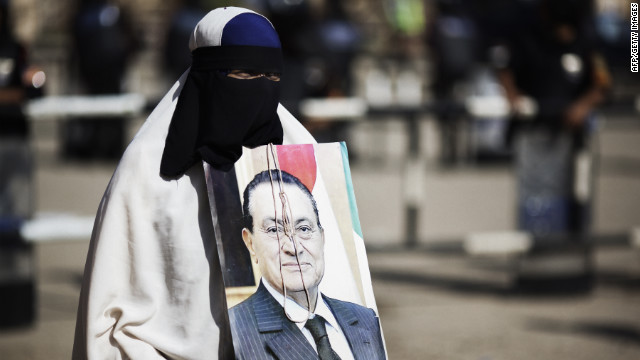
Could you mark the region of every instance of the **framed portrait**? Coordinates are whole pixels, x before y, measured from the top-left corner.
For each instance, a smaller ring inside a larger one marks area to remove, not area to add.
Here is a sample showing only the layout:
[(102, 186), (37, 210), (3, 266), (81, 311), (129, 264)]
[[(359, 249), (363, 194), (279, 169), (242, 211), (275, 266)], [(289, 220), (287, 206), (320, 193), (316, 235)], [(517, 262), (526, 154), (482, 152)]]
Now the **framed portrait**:
[[(375, 301), (350, 173), (346, 144), (341, 143), (269, 145), (244, 150), (243, 155), (231, 171), (225, 172), (214, 169), (204, 163), (207, 186), (216, 242), (225, 285), (229, 318), (236, 357), (253, 359), (316, 358), (324, 352), (331, 352), (340, 358), (385, 359), (386, 353)], [(323, 336), (329, 338), (329, 344), (322, 340)]]

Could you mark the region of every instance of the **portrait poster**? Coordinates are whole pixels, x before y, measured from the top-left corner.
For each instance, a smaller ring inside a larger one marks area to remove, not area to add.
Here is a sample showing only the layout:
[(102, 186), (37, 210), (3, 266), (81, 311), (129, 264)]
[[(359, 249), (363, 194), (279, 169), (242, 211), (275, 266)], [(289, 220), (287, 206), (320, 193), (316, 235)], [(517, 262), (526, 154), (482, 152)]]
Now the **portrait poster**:
[[(260, 318), (247, 321), (247, 317), (260, 316), (253, 307), (262, 309), (267, 304), (257, 301), (263, 297), (276, 304), (268, 295), (280, 296), (279, 312), (284, 312), (283, 324), (304, 323), (313, 308), (323, 300), (335, 318), (333, 324), (348, 342), (353, 358), (385, 359), (386, 355), (367, 259), (350, 173), (346, 143), (269, 145), (243, 150), (243, 155), (232, 170), (226, 172), (215, 169), (203, 162), (216, 241), (225, 287), (234, 347), (237, 357), (266, 358), (307, 358), (300, 353), (292, 357), (291, 351), (315, 350), (309, 358), (316, 357), (321, 350), (309, 334), (305, 335), (312, 346), (299, 345), (303, 350), (297, 349), (293, 338), (279, 342), (272, 339), (274, 328), (266, 337)], [(354, 316), (349, 317), (353, 329), (343, 322), (341, 309), (352, 308)], [(257, 324), (258, 330), (246, 330), (247, 323)], [(305, 310), (304, 314), (292, 312), (297, 306)], [(261, 357), (254, 354), (263, 350), (269, 353)]]

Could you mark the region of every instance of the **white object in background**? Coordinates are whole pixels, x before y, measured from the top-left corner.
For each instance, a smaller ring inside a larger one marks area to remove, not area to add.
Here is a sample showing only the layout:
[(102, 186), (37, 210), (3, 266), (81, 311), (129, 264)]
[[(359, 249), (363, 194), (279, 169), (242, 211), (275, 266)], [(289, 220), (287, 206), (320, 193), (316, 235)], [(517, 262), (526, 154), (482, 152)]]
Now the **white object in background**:
[(471, 255), (482, 256), (507, 256), (520, 255), (526, 253), (531, 249), (533, 242), (531, 235), (529, 233), (520, 231), (503, 231), (501, 232), (492, 232), (474, 233), (467, 236), (464, 241), (464, 246), (465, 252)]
[(631, 246), (635, 248), (640, 249), (640, 227), (635, 227), (631, 229), (630, 240)]
[(591, 197), (591, 157), (587, 150), (582, 150), (576, 155), (574, 167), (575, 166), (574, 174), (575, 172), (574, 185), (574, 194), (579, 203), (586, 204)]
[(20, 231), (23, 238), (30, 242), (44, 242), (68, 240), (78, 240), (89, 241), (90, 239), (94, 223), (94, 216), (81, 216), (65, 213), (38, 213), (33, 219), (26, 222), (22, 227)]
[(413, 106), (417, 106), (421, 105), (423, 101), (423, 97), (421, 77), (415, 70), (405, 70), (400, 72), (396, 80), (396, 92), (395, 96), (396, 102), (400, 105)]
[(405, 204), (414, 207), (419, 208), (423, 201), (424, 197), (424, 189), (426, 168), (425, 161), (421, 158), (411, 158), (411, 157), (406, 160), (404, 171), (403, 184), (403, 192)]
[(379, 107), (389, 106), (393, 103), (392, 83), (390, 77), (385, 73), (378, 69), (373, 69), (366, 75), (365, 84), (365, 94), (367, 102), (372, 106)]
[(468, 96), (464, 103), (467, 110), (473, 117), (482, 118), (505, 118), (510, 112), (508, 101), (502, 96), (498, 95), (482, 96), (478, 95)]
[(93, 116), (130, 116), (140, 114), (144, 108), (146, 101), (145, 97), (141, 94), (129, 93), (127, 94), (92, 96), (49, 96), (39, 99), (31, 100), (26, 107), (26, 112), (29, 117), (33, 119), (45, 119), (53, 117), (64, 117), (81, 116), (89, 118)]
[(514, 106), (515, 107), (514, 111), (519, 117), (519, 119), (526, 120), (531, 119), (537, 115), (538, 111), (538, 107), (537, 103), (533, 98), (525, 96), (520, 96), (517, 100)]
[(307, 99), (301, 101), (300, 106), (301, 114), (306, 118), (311, 120), (315, 119), (320, 120), (357, 120), (364, 116), (368, 109), (367, 104), (363, 99), (355, 97), (350, 97), (346, 98), (329, 98)]

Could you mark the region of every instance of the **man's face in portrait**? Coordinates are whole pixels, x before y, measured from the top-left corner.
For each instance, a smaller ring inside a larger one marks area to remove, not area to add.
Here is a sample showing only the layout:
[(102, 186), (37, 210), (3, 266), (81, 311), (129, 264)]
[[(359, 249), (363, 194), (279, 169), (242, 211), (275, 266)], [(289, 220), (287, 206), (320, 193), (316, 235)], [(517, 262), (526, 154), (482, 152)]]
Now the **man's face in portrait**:
[[(257, 262), (263, 277), (274, 288), (282, 292), (282, 279), (286, 287), (288, 297), (304, 296), (304, 286), (313, 294), (324, 275), (324, 238), (323, 231), (318, 225), (318, 219), (309, 196), (296, 186), (291, 184), (282, 184), (283, 189), (287, 196), (291, 214), (290, 227), (293, 234), (289, 238), (289, 232), (285, 230), (283, 223), (282, 204), (277, 193), (275, 195), (275, 210), (271, 184), (263, 183), (253, 189), (250, 195), (249, 210), (253, 218), (253, 232), (245, 228), (242, 233), (245, 243)], [(304, 279), (304, 285), (301, 278), (300, 269)], [(282, 265), (282, 276), (280, 268), (280, 260)], [(296, 260), (296, 249), (298, 257)]]

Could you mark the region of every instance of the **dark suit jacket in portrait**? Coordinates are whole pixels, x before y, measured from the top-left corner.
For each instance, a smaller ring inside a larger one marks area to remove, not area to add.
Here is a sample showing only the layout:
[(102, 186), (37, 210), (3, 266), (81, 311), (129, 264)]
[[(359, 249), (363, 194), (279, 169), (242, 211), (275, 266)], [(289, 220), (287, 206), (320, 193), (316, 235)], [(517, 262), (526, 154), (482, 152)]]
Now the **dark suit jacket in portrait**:
[[(229, 313), (236, 358), (244, 360), (270, 360), (274, 359), (285, 360), (317, 360), (318, 356), (296, 324), (288, 320), (281, 305), (273, 297), (261, 282), (258, 290), (246, 300), (230, 309)], [(374, 360), (386, 358), (381, 336), (379, 321), (373, 310), (359, 305), (330, 298), (322, 295), (340, 326), (349, 344), (353, 355), (356, 360)]]

